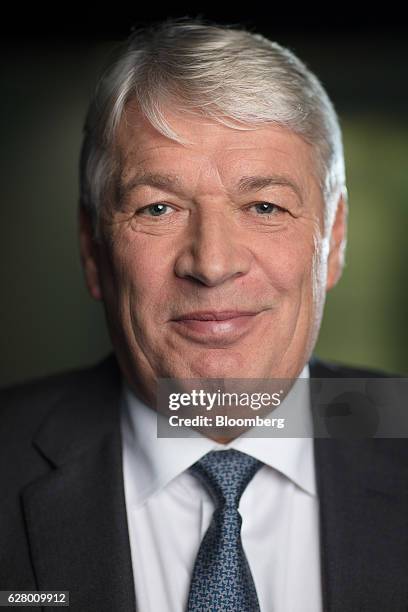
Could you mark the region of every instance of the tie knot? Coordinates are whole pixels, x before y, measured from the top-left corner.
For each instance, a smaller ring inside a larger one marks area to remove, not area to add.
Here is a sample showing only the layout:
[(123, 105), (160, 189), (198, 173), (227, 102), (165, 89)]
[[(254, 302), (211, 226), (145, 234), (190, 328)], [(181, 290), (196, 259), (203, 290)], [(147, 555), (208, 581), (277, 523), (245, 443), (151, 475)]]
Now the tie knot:
[(216, 501), (217, 506), (224, 505), (238, 507), (239, 501), (246, 487), (263, 463), (252, 457), (235, 449), (230, 449), (219, 451), (212, 451), (203, 456), (201, 459), (191, 466), (190, 470), (204, 485)]

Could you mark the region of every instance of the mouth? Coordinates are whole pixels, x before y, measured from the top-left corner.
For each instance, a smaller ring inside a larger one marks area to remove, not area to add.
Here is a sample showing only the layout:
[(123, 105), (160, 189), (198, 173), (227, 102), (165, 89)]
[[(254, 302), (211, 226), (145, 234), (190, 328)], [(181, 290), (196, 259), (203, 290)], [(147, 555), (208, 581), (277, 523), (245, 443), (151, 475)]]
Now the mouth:
[(204, 344), (227, 345), (235, 342), (251, 331), (263, 311), (197, 311), (184, 314), (172, 320), (171, 323), (176, 326), (176, 330), (183, 336), (191, 340)]

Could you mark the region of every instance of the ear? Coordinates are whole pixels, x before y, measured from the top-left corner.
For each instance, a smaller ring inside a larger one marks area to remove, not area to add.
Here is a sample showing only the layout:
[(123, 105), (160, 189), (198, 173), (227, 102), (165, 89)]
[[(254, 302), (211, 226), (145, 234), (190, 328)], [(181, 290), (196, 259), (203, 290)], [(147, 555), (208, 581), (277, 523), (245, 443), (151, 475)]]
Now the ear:
[(102, 300), (102, 294), (99, 276), (99, 246), (93, 235), (93, 225), (90, 214), (81, 204), (79, 207), (79, 241), (81, 261), (88, 290), (91, 296), (97, 300)]
[(333, 224), (330, 237), (330, 245), (328, 259), (326, 292), (334, 287), (341, 277), (344, 266), (345, 251), (347, 235), (347, 221), (348, 209), (346, 195), (342, 194), (339, 199), (337, 205)]

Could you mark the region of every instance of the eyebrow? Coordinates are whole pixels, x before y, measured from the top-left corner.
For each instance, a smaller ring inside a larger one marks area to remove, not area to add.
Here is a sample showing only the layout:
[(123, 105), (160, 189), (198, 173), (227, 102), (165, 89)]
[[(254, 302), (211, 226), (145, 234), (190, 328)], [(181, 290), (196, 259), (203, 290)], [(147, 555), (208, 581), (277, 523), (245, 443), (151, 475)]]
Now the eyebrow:
[[(172, 174), (144, 173), (134, 177), (126, 183), (119, 186), (120, 197), (122, 197), (134, 189), (140, 186), (149, 186), (176, 192), (181, 189), (182, 181), (180, 176)], [(272, 175), (268, 176), (245, 176), (240, 179), (237, 186), (238, 193), (247, 193), (264, 189), (271, 186), (281, 186), (291, 188), (302, 202), (302, 196), (301, 189), (295, 181), (284, 175)]]
[(302, 194), (300, 188), (296, 182), (288, 177), (281, 175), (274, 175), (270, 176), (250, 176), (241, 178), (238, 184), (238, 192), (245, 193), (253, 191), (258, 191), (271, 186), (282, 186), (291, 188), (296, 194), (302, 202)]
[(134, 177), (127, 182), (123, 183), (119, 181), (119, 191), (120, 197), (122, 197), (139, 186), (149, 186), (161, 189), (166, 189), (174, 191), (178, 190), (181, 180), (179, 176), (175, 175), (151, 173), (143, 173)]

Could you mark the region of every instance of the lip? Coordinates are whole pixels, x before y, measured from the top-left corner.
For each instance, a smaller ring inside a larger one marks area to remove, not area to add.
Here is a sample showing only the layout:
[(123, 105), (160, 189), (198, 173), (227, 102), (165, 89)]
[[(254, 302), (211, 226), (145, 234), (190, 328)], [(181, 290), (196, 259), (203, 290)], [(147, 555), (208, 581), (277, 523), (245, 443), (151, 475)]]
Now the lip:
[(234, 311), (197, 311), (185, 314), (175, 319), (177, 321), (189, 321), (193, 320), (202, 321), (221, 321), (228, 320), (241, 317), (242, 316), (253, 316), (257, 314), (257, 312), (251, 311)]
[(171, 321), (177, 329), (180, 334), (189, 339), (203, 344), (226, 345), (234, 343), (246, 334), (250, 332), (262, 311), (197, 311), (184, 314)]

